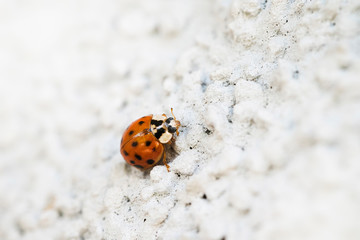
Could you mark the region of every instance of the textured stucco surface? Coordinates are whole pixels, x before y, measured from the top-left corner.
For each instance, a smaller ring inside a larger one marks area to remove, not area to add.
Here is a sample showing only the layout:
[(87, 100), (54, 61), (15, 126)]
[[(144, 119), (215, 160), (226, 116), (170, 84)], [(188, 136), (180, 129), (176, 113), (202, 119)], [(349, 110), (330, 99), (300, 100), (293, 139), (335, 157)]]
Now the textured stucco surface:
[[(0, 239), (8, 240), (75, 239), (111, 240), (134, 239), (207, 239), (211, 240), (260, 239), (286, 240), (291, 239), (359, 240), (360, 233), (360, 1), (297, 1), (205, 0), (201, 1), (79, 0), (49, 1), (31, 0), (27, 1), (2, 1), (0, 7)], [(170, 174), (162, 164), (145, 173), (126, 165), (119, 153), (119, 143), (123, 132), (130, 122), (146, 114), (170, 113), (170, 106), (183, 125), (175, 143), (168, 149)]]

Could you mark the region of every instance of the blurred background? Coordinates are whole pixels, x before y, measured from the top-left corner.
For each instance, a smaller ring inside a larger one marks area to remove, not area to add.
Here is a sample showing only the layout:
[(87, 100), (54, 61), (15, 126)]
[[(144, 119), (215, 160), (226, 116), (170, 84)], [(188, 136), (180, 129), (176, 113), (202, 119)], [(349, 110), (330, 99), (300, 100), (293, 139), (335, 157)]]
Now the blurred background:
[[(212, 2), (156, 1), (51, 1), (34, 0), (30, 1), (1, 1), (0, 6), (0, 154), (0, 239), (50, 239), (71, 239), (84, 230), (74, 230), (64, 231), (79, 222), (78, 217), (88, 193), (94, 191), (91, 181), (106, 182), (107, 171), (115, 164), (107, 165), (100, 171), (96, 167), (115, 157), (115, 163), (123, 163), (119, 153), (119, 142), (123, 131), (130, 122), (145, 114), (169, 112), (170, 107), (179, 108), (175, 100), (167, 97), (174, 88), (174, 66), (180, 55), (193, 44), (196, 31), (209, 32), (207, 25), (212, 20), (209, 11)], [(101, 181), (94, 176), (100, 174)], [(93, 239), (99, 239), (97, 234)], [(71, 218), (63, 221), (67, 216)]]

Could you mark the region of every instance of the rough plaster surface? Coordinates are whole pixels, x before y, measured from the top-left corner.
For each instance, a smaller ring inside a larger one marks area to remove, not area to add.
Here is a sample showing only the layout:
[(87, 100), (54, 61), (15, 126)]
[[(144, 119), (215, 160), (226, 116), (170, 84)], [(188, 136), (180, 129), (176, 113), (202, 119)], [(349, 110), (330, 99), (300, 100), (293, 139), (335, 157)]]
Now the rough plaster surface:
[[(286, 1), (282, 0), (186, 1), (111, 1), (50, 1), (31, 0), (27, 1), (4, 1), (0, 3), (0, 158), (0, 240), (65, 239), (180, 239), (184, 240), (201, 239), (272, 239), (276, 240), (301, 239), (336, 239), (359, 240), (360, 233), (360, 1)], [(119, 153), (119, 143), (122, 133), (129, 123), (141, 116), (152, 113), (168, 113), (171, 106), (183, 126), (175, 143), (168, 150), (171, 173), (162, 164), (145, 173), (126, 165)]]

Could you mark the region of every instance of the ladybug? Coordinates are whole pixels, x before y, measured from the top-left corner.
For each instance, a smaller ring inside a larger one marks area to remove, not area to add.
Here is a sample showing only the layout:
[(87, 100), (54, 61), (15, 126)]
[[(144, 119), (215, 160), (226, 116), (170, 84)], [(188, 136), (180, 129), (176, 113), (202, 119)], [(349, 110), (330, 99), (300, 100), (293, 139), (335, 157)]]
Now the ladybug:
[(173, 139), (173, 135), (175, 132), (179, 135), (178, 129), (180, 126), (180, 122), (175, 117), (173, 113), (173, 109), (171, 108), (172, 117), (168, 117), (164, 114), (160, 115), (150, 115), (142, 117), (130, 124), (123, 134), (120, 146), (120, 152), (127, 163), (139, 169), (145, 170), (150, 168), (160, 161), (163, 161), (169, 173), (169, 167), (166, 161), (166, 155), (164, 149), (164, 144), (171, 143)]

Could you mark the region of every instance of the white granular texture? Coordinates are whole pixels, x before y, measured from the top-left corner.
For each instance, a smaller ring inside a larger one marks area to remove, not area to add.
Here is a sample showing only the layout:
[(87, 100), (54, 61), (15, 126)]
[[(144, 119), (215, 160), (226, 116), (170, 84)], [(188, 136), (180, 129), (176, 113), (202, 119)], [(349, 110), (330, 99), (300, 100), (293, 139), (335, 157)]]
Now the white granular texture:
[[(360, 240), (360, 1), (212, 0), (186, 1), (96, 0), (30, 1), (1, 1), (0, 9), (0, 240), (125, 240), (129, 239), (222, 240), (254, 239), (259, 240)], [(119, 144), (123, 132), (132, 121), (147, 114), (170, 114), (170, 107), (182, 124), (180, 134), (167, 150), (170, 174), (162, 163), (148, 172), (142, 172), (126, 164), (119, 152)]]

